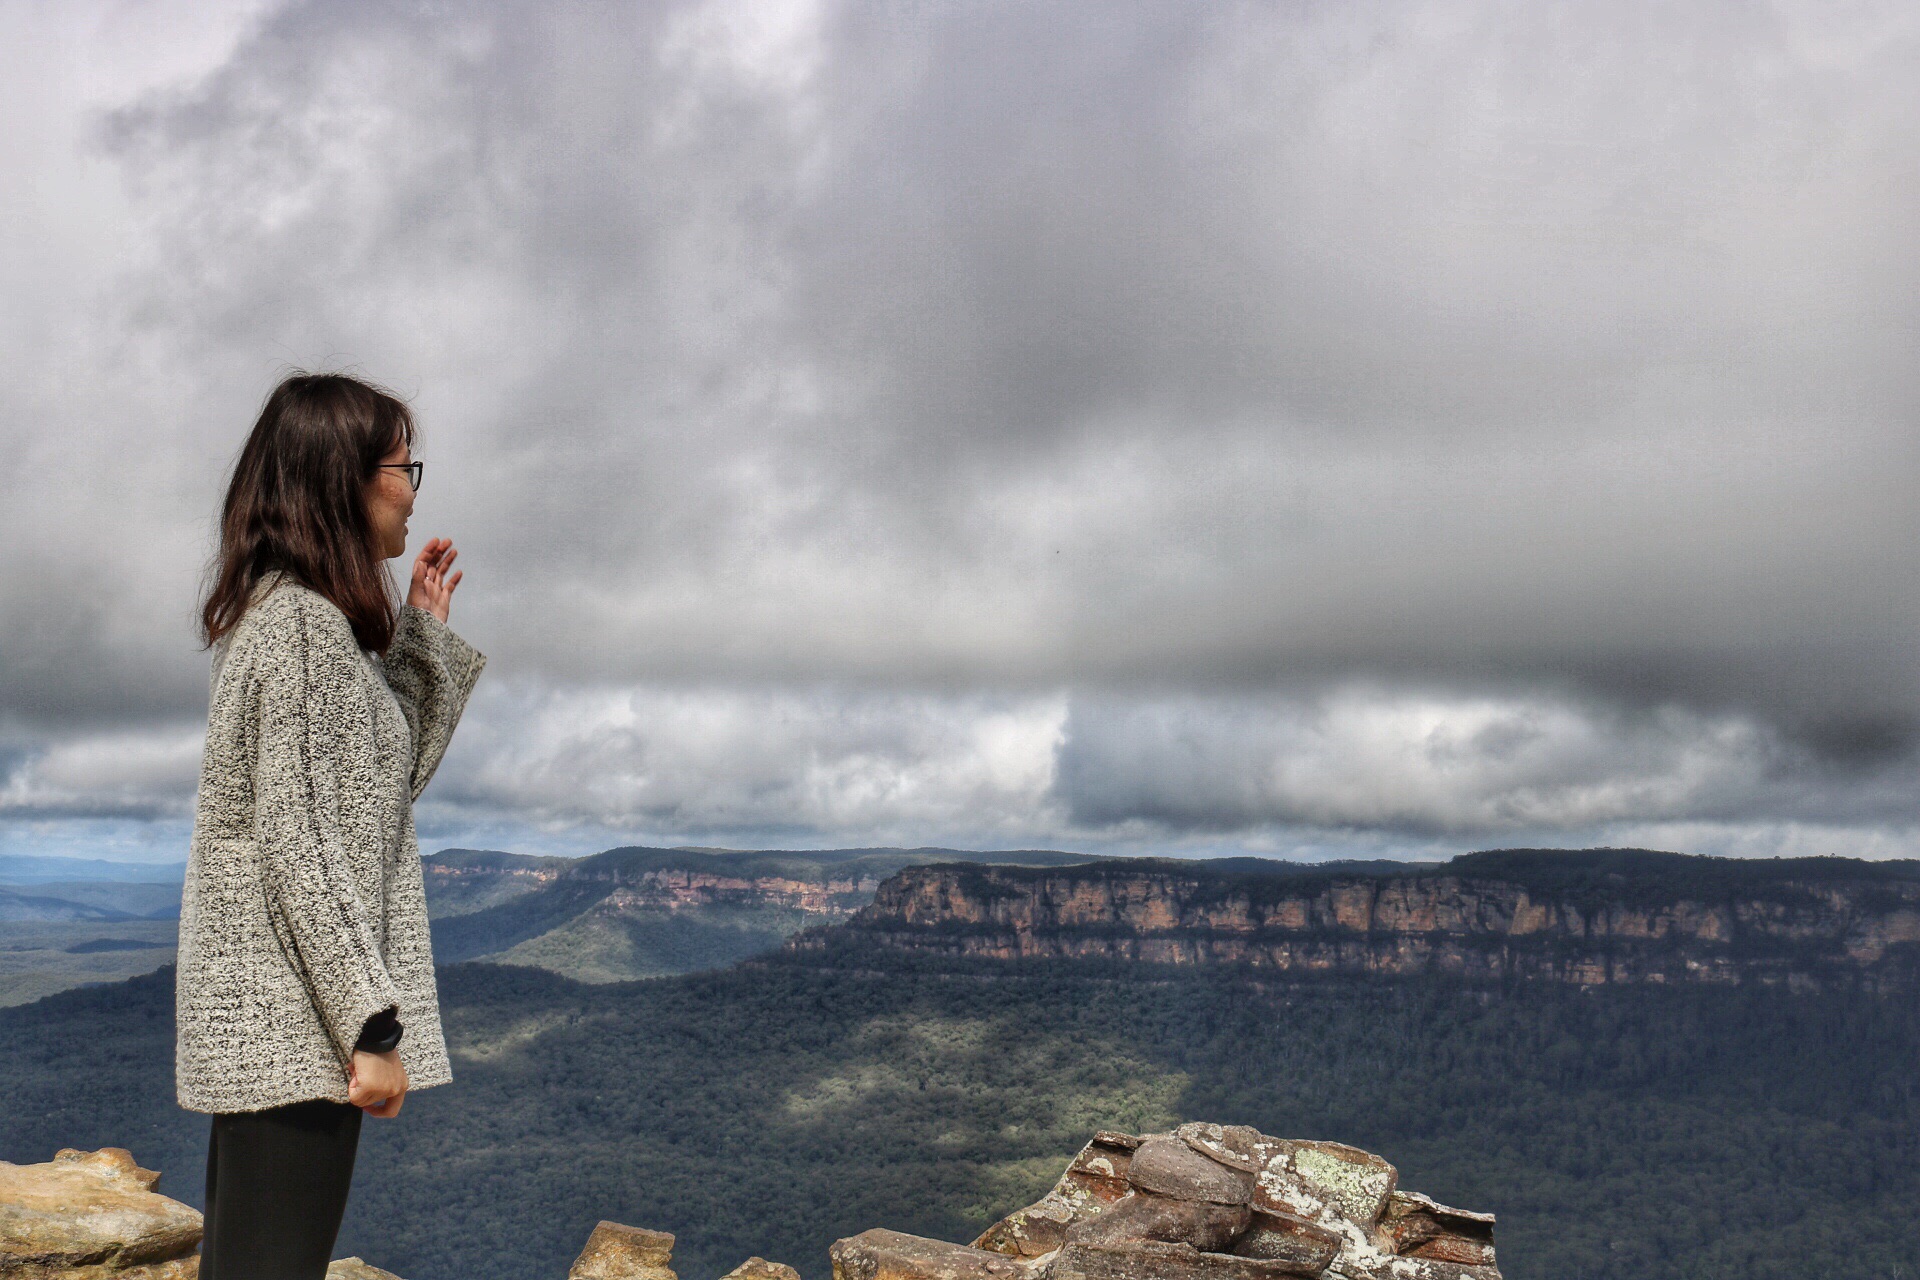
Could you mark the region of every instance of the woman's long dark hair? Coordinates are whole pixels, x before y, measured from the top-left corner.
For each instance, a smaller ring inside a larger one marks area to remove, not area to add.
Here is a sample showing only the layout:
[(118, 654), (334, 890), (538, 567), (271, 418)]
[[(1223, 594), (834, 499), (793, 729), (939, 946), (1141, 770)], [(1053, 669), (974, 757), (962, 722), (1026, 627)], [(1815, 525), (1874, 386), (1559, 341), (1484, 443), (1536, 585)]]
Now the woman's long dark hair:
[(375, 549), (364, 495), (382, 457), (403, 440), (411, 448), (416, 428), (406, 404), (382, 388), (346, 375), (297, 373), (284, 379), (270, 394), (236, 462), (223, 506), (219, 550), (209, 569), (210, 584), (200, 615), (202, 638), (208, 647), (234, 628), (246, 610), (253, 587), (268, 573), (278, 569), (335, 604), (349, 621), (360, 647), (386, 653), (399, 619), (392, 581)]

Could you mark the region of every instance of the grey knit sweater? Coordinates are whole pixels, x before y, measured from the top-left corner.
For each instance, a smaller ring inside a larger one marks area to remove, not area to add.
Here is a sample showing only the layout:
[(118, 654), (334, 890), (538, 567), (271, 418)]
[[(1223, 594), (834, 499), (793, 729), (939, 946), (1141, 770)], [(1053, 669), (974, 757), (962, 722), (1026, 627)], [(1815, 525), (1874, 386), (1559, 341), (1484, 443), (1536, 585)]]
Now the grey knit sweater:
[(394, 1006), (406, 1032), (397, 1051), (415, 1091), (452, 1080), (439, 1014), (420, 859), (410, 806), (434, 773), (486, 658), (429, 613), (406, 605), (385, 659), (359, 648), (347, 618), (328, 599), (278, 574), (260, 583), (241, 622), (214, 647), (209, 718), (182, 907), (176, 983), (176, 1089), (181, 1107), (200, 1112), (251, 1111), (315, 1097), (345, 1102), (352, 1048), (369, 1017)]

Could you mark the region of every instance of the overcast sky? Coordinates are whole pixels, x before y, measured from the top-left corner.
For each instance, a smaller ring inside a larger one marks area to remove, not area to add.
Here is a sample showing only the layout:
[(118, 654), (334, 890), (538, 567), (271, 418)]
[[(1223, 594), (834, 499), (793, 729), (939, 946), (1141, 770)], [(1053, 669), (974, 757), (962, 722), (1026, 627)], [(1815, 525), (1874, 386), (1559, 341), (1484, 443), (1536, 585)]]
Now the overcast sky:
[(423, 842), (576, 853), (625, 842), (810, 847), (886, 844), (1423, 857), (1504, 844), (1638, 844), (1700, 852), (1920, 857), (1920, 324), (1920, 10), (1909, 3), (1041, 3), (251, 3), (0, 0), (0, 541), (0, 851), (169, 860), (184, 857), (208, 689), (190, 622), (228, 467), (266, 391), (291, 368), (345, 368), (388, 383), (416, 406), (427, 468), (412, 529), (462, 548), (453, 622), (491, 661), (419, 816)]

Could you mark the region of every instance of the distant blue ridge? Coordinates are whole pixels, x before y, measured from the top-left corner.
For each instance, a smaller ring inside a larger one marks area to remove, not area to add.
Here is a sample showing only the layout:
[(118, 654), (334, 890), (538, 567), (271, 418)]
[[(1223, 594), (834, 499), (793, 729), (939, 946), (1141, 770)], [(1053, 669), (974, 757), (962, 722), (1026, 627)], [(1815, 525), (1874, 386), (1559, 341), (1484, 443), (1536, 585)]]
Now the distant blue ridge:
[(186, 862), (162, 863), (135, 863), (41, 855), (0, 855), (0, 884), (37, 884), (58, 881), (84, 880), (129, 883), (180, 884), (184, 881)]

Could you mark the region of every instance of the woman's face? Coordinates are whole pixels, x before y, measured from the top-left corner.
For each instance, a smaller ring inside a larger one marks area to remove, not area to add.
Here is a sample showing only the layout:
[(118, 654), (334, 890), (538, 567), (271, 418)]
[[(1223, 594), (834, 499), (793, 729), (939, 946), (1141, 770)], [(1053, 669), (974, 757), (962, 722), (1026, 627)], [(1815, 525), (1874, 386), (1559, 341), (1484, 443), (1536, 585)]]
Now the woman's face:
[[(406, 470), (384, 465), (368, 484), (367, 505), (377, 555), (383, 560), (403, 556), (406, 550), (407, 522), (413, 508), (415, 496)], [(402, 440), (381, 459), (382, 464), (398, 464), (411, 462), (410, 451)]]

